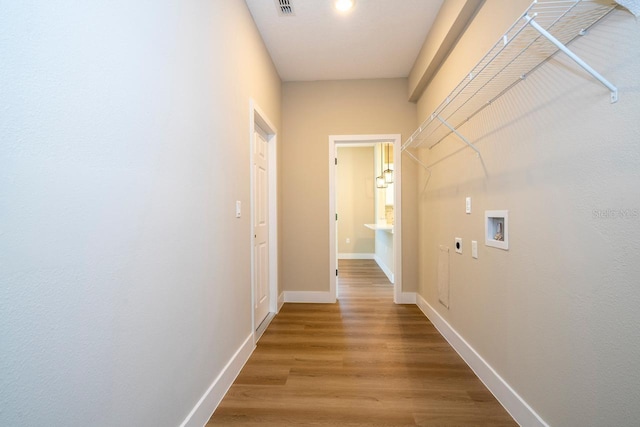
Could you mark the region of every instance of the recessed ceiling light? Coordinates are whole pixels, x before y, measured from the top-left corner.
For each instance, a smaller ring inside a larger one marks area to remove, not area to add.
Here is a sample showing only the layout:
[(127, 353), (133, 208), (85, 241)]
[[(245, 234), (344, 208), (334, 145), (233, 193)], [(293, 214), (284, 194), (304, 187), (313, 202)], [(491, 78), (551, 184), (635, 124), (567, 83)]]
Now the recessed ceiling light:
[(354, 4), (355, 4), (355, 0), (335, 0), (335, 5), (336, 9), (342, 12), (345, 12), (353, 8)]

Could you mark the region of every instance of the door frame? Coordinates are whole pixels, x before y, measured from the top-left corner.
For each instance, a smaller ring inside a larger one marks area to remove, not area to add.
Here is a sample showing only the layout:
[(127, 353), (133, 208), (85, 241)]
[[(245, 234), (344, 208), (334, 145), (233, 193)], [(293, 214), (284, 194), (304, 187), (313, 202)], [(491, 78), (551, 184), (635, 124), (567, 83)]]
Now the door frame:
[[(277, 129), (253, 99), (250, 99), (250, 124), (249, 128), (250, 140), (249, 150), (250, 154), (250, 232), (249, 237), (251, 257), (251, 322), (255, 344), (272, 319), (278, 311), (280, 306), (278, 298), (278, 255), (277, 178)], [(268, 150), (268, 186), (269, 208), (269, 241), (268, 245), (269, 261), (269, 313), (258, 329), (254, 328), (255, 322), (255, 313), (254, 308), (256, 299), (255, 290), (255, 263), (253, 247), (254, 237), (254, 200), (255, 194), (253, 170), (253, 157), (255, 142), (255, 133), (258, 128), (266, 135)]]
[(393, 147), (394, 161), (394, 229), (393, 236), (394, 284), (394, 303), (398, 304), (402, 303), (402, 219), (401, 210), (402, 206), (401, 165), (401, 134), (372, 134), (370, 135), (329, 135), (329, 142), (329, 249), (330, 271), (330, 295), (336, 298), (337, 294), (336, 276), (337, 264), (336, 231), (336, 199), (337, 195), (336, 186), (336, 175), (337, 171), (335, 161), (337, 157), (337, 146), (351, 145), (356, 146), (365, 143), (378, 143), (391, 142)]

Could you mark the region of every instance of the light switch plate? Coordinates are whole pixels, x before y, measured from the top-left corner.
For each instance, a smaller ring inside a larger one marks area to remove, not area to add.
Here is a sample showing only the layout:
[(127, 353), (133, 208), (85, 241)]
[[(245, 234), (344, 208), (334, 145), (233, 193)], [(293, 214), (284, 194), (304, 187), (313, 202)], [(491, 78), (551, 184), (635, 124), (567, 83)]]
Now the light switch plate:
[(465, 208), (466, 214), (470, 214), (471, 212), (471, 197), (466, 197), (466, 203)]
[(235, 212), (235, 217), (237, 218), (241, 218), (241, 201), (236, 201)]
[(477, 241), (473, 240), (472, 241), (471, 243), (472, 257), (476, 259), (478, 258), (478, 245)]

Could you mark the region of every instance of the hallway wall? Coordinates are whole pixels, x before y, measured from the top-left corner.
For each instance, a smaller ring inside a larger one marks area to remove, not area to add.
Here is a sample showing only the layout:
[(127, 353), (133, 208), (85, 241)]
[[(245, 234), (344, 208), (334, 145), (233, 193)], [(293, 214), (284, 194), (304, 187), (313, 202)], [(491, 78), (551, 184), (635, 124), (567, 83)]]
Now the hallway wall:
[[(0, 4), (0, 425), (115, 426), (179, 426), (251, 332), (249, 142), (249, 97), (253, 97), (272, 122), (280, 129), (280, 80), (243, 0), (175, 2), (171, 1), (45, 2), (27, 0)], [(243, 217), (234, 219), (235, 200), (242, 201)]]
[[(380, 79), (376, 80), (359, 80), (312, 82), (287, 82), (283, 84), (282, 181), (282, 214), (281, 218), (282, 256), (286, 261), (281, 270), (282, 288), (287, 291), (329, 291), (329, 194), (328, 141), (329, 135), (359, 134), (401, 134), (404, 141), (414, 130), (416, 119), (416, 105), (407, 101), (407, 79)], [(416, 246), (416, 225), (415, 176), (417, 169), (411, 159), (402, 163), (403, 219), (402, 243), (403, 247), (403, 280), (405, 292), (415, 291), (417, 283)]]
[[(420, 294), (550, 426), (633, 426), (640, 417), (640, 366), (640, 339), (637, 330), (640, 299), (640, 144), (640, 26), (632, 14), (618, 9), (569, 47), (620, 88), (620, 101), (609, 104), (609, 91), (560, 53), (460, 129), (481, 152), (486, 172), (476, 154), (453, 136), (429, 150), (419, 150), (423, 162), (434, 167), (427, 186), (424, 172), (419, 178)], [(526, 1), (485, 3), (418, 103), (418, 118), (423, 121), (530, 3)], [(484, 246), (484, 210), (509, 209), (509, 251)], [(438, 302), (438, 245), (450, 246), (450, 310)], [(463, 237), (463, 255), (453, 252), (454, 237)], [(479, 259), (471, 258), (471, 240), (478, 240)], [(472, 197), (472, 214), (465, 214), (465, 196)]]

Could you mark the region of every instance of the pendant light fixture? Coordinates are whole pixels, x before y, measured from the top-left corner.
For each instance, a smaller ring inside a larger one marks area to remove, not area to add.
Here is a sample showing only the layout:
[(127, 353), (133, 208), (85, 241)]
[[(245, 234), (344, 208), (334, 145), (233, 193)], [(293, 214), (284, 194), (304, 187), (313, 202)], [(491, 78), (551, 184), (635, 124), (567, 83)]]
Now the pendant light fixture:
[(381, 175), (377, 177), (376, 178), (376, 187), (381, 189), (383, 188), (387, 188), (387, 184), (385, 180), (383, 169), (383, 148), (381, 143), (380, 147), (380, 151), (381, 161), (380, 165)]
[(390, 164), (389, 159), (390, 159), (389, 154), (389, 145), (391, 144), (387, 144), (387, 169), (383, 171), (383, 176), (386, 184), (390, 184), (393, 183), (393, 170), (390, 169), (389, 164)]

